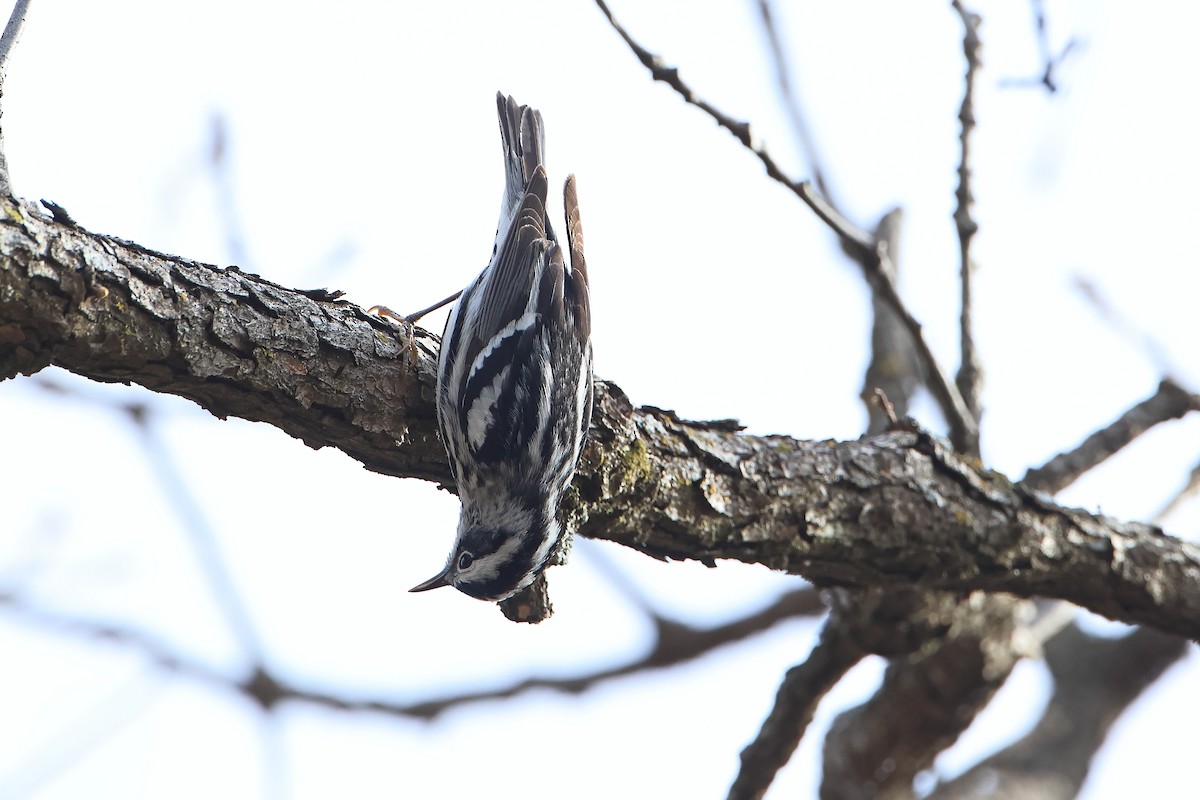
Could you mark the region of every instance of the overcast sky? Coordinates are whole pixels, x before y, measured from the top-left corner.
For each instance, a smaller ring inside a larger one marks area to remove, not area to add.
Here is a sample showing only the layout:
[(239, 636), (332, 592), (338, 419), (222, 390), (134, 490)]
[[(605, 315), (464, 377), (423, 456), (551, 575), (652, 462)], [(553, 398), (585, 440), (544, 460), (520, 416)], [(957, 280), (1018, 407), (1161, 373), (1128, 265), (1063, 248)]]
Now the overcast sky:
[[(846, 440), (866, 426), (859, 394), (869, 341), (869, 298), (827, 228), (727, 133), (648, 75), (590, 2), (330, 3), (253, 0), (36, 0), (4, 84), (3, 132), (16, 193), (62, 203), (82, 226), (196, 260), (237, 265), (287, 286), (341, 288), (356, 303), (414, 310), (465, 285), (490, 255), (503, 177), (493, 95), (499, 89), (544, 112), (552, 184), (577, 174), (593, 289), (596, 372), (643, 402), (696, 418), (739, 418), (754, 432)], [(272, 427), (215, 419), (188, 402), (132, 388), (99, 386), (51, 369), (41, 376), (70, 391), (58, 396), (26, 379), (0, 384), (2, 518), (0, 592), (19, 593), (30, 607), (145, 631), (190, 660), (235, 677), (249, 664), (248, 641), (288, 680), (351, 697), (411, 701), (538, 676), (570, 676), (637, 657), (649, 638), (639, 601), (687, 623), (709, 626), (762, 606), (799, 580), (742, 565), (661, 564), (613, 545), (585, 542), (551, 578), (556, 617), (537, 628), (510, 624), (492, 607), (448, 590), (411, 596), (405, 590), (440, 568), (453, 537), (458, 502), (428, 485), (373, 475), (337, 451), (314, 452)], [(1150, 394), (1167, 371), (1196, 390), (1197, 202), (1196, 9), (1181, 3), (1047, 2), (1053, 48), (1079, 41), (1060, 73), (1060, 93), (1004, 87), (1042, 70), (1028, 3), (982, 1), (984, 58), (976, 103), (977, 327), (985, 373), (984, 461), (1015, 479)], [(576, 698), (542, 694), (462, 709), (430, 724), (287, 705), (266, 722), (242, 699), (217, 687), (155, 671), (138, 651), (49, 630), (0, 609), (0, 796), (39, 798), (506, 797), (723, 796), (786, 671), (811, 649), (815, 622), (794, 622), (683, 668), (612, 682)], [(952, 218), (962, 77), (961, 24), (948, 2), (777, 3), (794, 79), (836, 198), (857, 225), (870, 229), (891, 207), (904, 208), (901, 290), (948, 369), (957, 368), (957, 244)], [(796, 178), (810, 175), (782, 109), (753, 3), (610, 2), (632, 36), (679, 68), (697, 92), (753, 129)], [(1119, 725), (1095, 769), (1085, 797), (1169, 796), (1193, 782), (1194, 721), (1200, 717), (1200, 663), (1193, 651)], [(1123, 518), (1149, 520), (1178, 489), (1200, 453), (1200, 422), (1194, 417), (1156, 430), (1063, 494), (1061, 500)], [(1029, 727), (1049, 684), (1040, 665), (1026, 663), (961, 743), (939, 760), (937, 774), (949, 777)], [(882, 664), (868, 660), (834, 691), (769, 797), (809, 797), (819, 778), (819, 741), (837, 709), (870, 695)], [(196, 557), (196, 537), (212, 536), (251, 630), (240, 630)], [(113, 408), (131, 401), (151, 404), (149, 438)], [(1194, 539), (1200, 518), (1195, 502), (1165, 522), (1168, 530)], [(1077, 287), (1092, 284), (1124, 321), (1105, 320)], [(226, 171), (212, 169), (213, 130), (224, 130)], [(942, 422), (927, 402), (920, 419), (935, 430)]]

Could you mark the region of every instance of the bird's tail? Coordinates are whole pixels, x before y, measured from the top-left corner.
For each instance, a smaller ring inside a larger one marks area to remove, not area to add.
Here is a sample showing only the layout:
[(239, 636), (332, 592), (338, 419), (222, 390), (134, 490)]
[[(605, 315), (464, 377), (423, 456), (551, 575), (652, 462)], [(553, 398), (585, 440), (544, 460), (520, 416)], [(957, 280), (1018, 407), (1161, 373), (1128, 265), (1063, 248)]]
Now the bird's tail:
[(530, 180), (538, 165), (544, 165), (545, 137), (541, 114), (528, 106), (518, 104), (514, 98), (497, 92), (497, 107), (505, 161), (505, 189), (502, 208), (501, 220), (510, 222), (521, 204)]

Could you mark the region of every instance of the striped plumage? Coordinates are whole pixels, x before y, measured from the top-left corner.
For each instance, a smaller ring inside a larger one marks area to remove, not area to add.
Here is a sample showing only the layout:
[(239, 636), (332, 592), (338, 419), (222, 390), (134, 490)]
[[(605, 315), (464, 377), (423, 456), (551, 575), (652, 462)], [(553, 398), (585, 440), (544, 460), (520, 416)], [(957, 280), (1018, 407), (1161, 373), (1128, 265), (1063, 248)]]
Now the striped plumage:
[(439, 426), (463, 505), (455, 545), (444, 570), (412, 591), (451, 585), (474, 597), (498, 601), (529, 585), (545, 566), (562, 533), (556, 515), (563, 494), (571, 480), (590, 421), (592, 393), (589, 292), (574, 176), (568, 177), (564, 189), (568, 262), (546, 216), (548, 186), (544, 160), (544, 133), (540, 113), (498, 93), (497, 102), (505, 159), (505, 188), (494, 250), (488, 267), (465, 288), (448, 319), (439, 356), (437, 402)]

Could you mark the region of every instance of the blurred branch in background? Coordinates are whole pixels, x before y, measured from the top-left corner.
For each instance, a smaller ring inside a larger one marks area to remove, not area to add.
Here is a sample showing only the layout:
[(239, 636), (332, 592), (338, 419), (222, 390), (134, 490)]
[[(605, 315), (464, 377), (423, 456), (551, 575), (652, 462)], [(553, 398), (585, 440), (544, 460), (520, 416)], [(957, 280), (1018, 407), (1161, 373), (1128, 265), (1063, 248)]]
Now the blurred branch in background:
[(1187, 479), (1183, 485), (1168, 501), (1155, 517), (1159, 520), (1165, 520), (1186, 502), (1200, 493), (1200, 462), (1190, 472)]
[(796, 88), (791, 79), (791, 69), (786, 49), (783, 44), (783, 35), (776, 22), (776, 17), (771, 0), (757, 0), (757, 6), (775, 71), (781, 100), (798, 142), (801, 155), (808, 163), (819, 194), (834, 208), (838, 207), (826, 177), (822, 159), (818, 155), (816, 144), (805, 115), (802, 111)]
[(1045, 644), (1045, 659), (1054, 680), (1055, 692), (1035, 729), (1012, 745), (987, 758), (957, 778), (940, 786), (929, 797), (935, 800), (965, 800), (982, 796), (1015, 800), (1068, 800), (1075, 797), (1084, 784), (1093, 758), (1122, 712), (1188, 650), (1188, 641), (1143, 628), (1115, 640), (1090, 636), (1069, 625)]
[(237, 211), (238, 199), (234, 168), (231, 162), (229, 122), (224, 114), (214, 114), (211, 119), (209, 157), (208, 161), (216, 189), (215, 208), (221, 229), (224, 233), (225, 245), (230, 263), (255, 271), (251, 262), (241, 216)]
[(266, 712), (285, 702), (300, 702), (346, 712), (372, 712), (391, 716), (432, 720), (453, 709), (468, 705), (513, 698), (532, 691), (543, 690), (578, 695), (606, 681), (682, 664), (724, 647), (750, 638), (788, 620), (820, 614), (825, 609), (816, 590), (806, 587), (785, 593), (767, 607), (736, 620), (710, 628), (698, 628), (655, 615), (650, 619), (654, 629), (650, 650), (642, 656), (622, 665), (565, 679), (529, 678), (499, 689), (451, 695), (446, 697), (405, 704), (379, 699), (362, 699), (327, 691), (306, 689), (283, 680), (262, 663), (239, 677), (227, 675), (169, 647), (158, 638), (132, 628), (65, 615), (37, 608), (15, 593), (0, 590), (0, 607), (7, 615), (46, 630), (125, 647), (139, 653), (155, 668), (247, 697)]
[(1100, 286), (1086, 276), (1076, 275), (1073, 282), (1078, 294), (1100, 319), (1110, 326), (1112, 330), (1142, 352), (1148, 361), (1164, 376), (1168, 378), (1179, 374), (1179, 370), (1173, 365), (1167, 353), (1167, 348), (1150, 333), (1143, 329), (1119, 310), (1105, 295)]
[[(66, 723), (51, 733), (39, 732), (39, 740), (17, 765), (0, 774), (0, 796), (11, 798), (33, 797), (68, 769), (84, 760), (151, 709), (162, 696), (167, 683), (150, 669), (132, 675), (100, 701), (83, 708)], [(9, 608), (10, 597), (0, 592), (0, 607)], [(44, 626), (40, 620), (26, 620), (41, 630)]]
[(1002, 86), (1017, 88), (1040, 87), (1053, 95), (1059, 91), (1060, 87), (1057, 75), (1058, 70), (1070, 55), (1082, 46), (1080, 41), (1072, 36), (1057, 54), (1054, 53), (1050, 41), (1048, 20), (1045, 11), (1045, 0), (1030, 0), (1034, 21), (1034, 30), (1042, 62), (1042, 72), (1034, 78), (1011, 78), (1000, 81)]

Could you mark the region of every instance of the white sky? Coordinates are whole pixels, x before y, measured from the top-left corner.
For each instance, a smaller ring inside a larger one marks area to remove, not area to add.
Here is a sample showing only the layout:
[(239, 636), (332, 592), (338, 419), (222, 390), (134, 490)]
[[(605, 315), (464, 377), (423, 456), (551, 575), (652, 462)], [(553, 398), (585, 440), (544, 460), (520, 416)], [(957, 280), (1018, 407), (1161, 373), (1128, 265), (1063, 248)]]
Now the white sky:
[[(4, 85), (4, 134), (16, 192), (61, 202), (83, 226), (201, 261), (231, 262), (221, 215), (236, 214), (247, 244), (242, 267), (289, 286), (342, 288), (357, 302), (415, 309), (466, 284), (489, 255), (502, 179), (492, 97), (498, 88), (540, 108), (547, 122), (551, 180), (577, 173), (594, 291), (596, 370), (639, 402), (674, 408), (686, 417), (738, 417), (754, 431), (853, 439), (865, 425), (858, 393), (866, 358), (868, 298), (826, 228), (726, 133), (647, 75), (590, 2), (395, 4), (205, 0), (36, 0)], [(295, 682), (357, 697), (417, 700), (536, 675), (567, 676), (634, 658), (646, 644), (645, 622), (597, 563), (615, 561), (656, 609), (692, 624), (712, 625), (764, 604), (796, 580), (742, 565), (661, 564), (612, 545), (577, 546), (571, 565), (550, 575), (557, 616), (539, 627), (512, 626), (493, 608), (452, 592), (405, 593), (443, 563), (458, 512), (455, 499), (424, 484), (375, 476), (336, 451), (314, 452), (269, 426), (217, 421), (188, 402), (46, 373), (92, 402), (55, 397), (23, 380), (0, 385), (1, 493), (0, 591), (19, 591), (38, 607), (144, 629), (201, 663), (238, 675), (246, 657), (196, 563), (183, 517), (162, 492), (161, 465), (110, 403), (151, 402), (155, 428), (213, 532), (271, 665)], [(797, 622), (683, 668), (607, 684), (578, 698), (541, 694), (455, 711), (431, 725), (289, 705), (267, 725), (238, 697), (149, 669), (138, 654), (40, 630), (0, 611), (0, 796), (39, 798), (504, 797), (723, 796), (786, 671), (811, 648), (814, 623)], [(987, 380), (984, 449), (988, 464), (1016, 478), (1154, 391), (1163, 370), (1082, 302), (1072, 278), (1090, 279), (1134, 326), (1160, 341), (1178, 378), (1196, 389), (1197, 204), (1196, 11), (1190, 4), (1078, 2), (1047, 3), (1055, 47), (1074, 35), (1084, 43), (1061, 72), (1062, 94), (998, 89), (999, 81), (1040, 70), (1027, 3), (980, 2), (985, 63), (976, 100), (977, 321)], [(947, 3), (778, 3), (798, 87), (839, 201), (863, 228), (896, 204), (905, 207), (901, 289), (948, 369), (957, 367), (957, 247), (952, 220), (962, 63), (960, 22)], [(753, 127), (798, 178), (807, 175), (781, 111), (752, 3), (611, 2), (614, 12), (641, 44), (664, 55), (703, 96)], [(1194, 784), (1191, 721), (1200, 716), (1200, 661), (1192, 653), (1121, 722), (1097, 763), (1085, 797), (1171, 796)], [(1200, 419), (1164, 425), (1065, 493), (1062, 500), (1122, 517), (1149, 519), (1178, 488), (1200, 452)], [(979, 723), (937, 766), (948, 777), (1027, 727), (1048, 686), (1039, 666), (1025, 663)], [(836, 689), (769, 797), (811, 796), (818, 779), (819, 741), (837, 709), (868, 695), (881, 667), (872, 660)], [(229, 121), (232, 198), (205, 167), (212, 119)], [(1195, 538), (1200, 517), (1196, 502), (1167, 521), (1170, 531)]]

